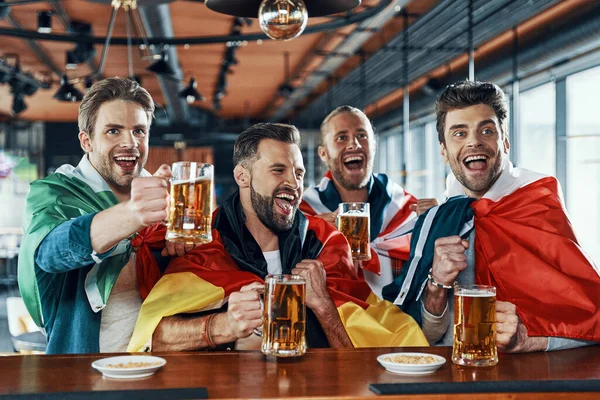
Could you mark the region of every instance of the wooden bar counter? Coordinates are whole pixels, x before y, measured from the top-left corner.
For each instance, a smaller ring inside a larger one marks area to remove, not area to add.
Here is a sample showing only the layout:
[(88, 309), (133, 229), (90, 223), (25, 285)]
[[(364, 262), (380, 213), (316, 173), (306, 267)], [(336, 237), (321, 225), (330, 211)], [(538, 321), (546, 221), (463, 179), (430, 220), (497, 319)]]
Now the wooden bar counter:
[[(21, 396), (32, 399), (75, 398), (156, 398), (171, 399), (188, 398), (193, 391), (183, 389), (206, 388), (209, 398), (298, 398), (359, 399), (378, 396), (369, 388), (369, 384), (404, 384), (400, 387), (413, 387), (419, 395), (395, 394), (381, 397), (387, 399), (446, 399), (467, 397), (471, 399), (600, 399), (600, 345), (557, 352), (521, 354), (501, 354), (498, 366), (485, 368), (458, 367), (450, 361), (450, 347), (415, 348), (327, 349), (316, 349), (297, 359), (278, 359), (266, 357), (259, 352), (215, 352), (153, 353), (167, 360), (167, 364), (151, 377), (133, 380), (119, 380), (105, 378), (90, 366), (92, 362), (109, 355), (65, 355), (59, 356), (37, 355), (0, 357), (0, 399)], [(447, 362), (434, 374), (418, 376), (399, 375), (387, 372), (376, 360), (377, 355), (401, 351), (419, 351), (438, 354), (446, 358)], [(481, 392), (482, 385), (497, 384), (496, 389)]]

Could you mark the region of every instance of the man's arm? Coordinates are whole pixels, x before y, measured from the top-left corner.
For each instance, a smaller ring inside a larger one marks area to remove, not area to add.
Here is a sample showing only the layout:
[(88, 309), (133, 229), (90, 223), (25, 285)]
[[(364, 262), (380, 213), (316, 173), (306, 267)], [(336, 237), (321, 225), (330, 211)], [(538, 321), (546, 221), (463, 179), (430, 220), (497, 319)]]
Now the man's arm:
[(112, 253), (112, 248), (105, 252), (99, 254), (94, 252), (91, 244), (89, 232), (91, 223), (96, 214), (96, 212), (63, 222), (51, 231), (40, 244), (35, 254), (35, 263), (44, 271), (50, 273), (60, 273), (83, 267), (105, 259)]
[(214, 345), (229, 343), (250, 336), (255, 328), (262, 326), (262, 314), (258, 290), (264, 288), (264, 284), (256, 283), (245, 286), (238, 292), (230, 293), (227, 312), (218, 314), (209, 321), (209, 316), (189, 317), (179, 315), (163, 318), (152, 336), (152, 351), (174, 351), (195, 350), (210, 346), (207, 340), (209, 335)]
[(147, 226), (166, 220), (168, 216), (169, 199), (167, 178), (171, 176), (170, 168), (166, 165), (162, 165), (152, 177), (144, 177), (133, 179), (131, 186), (131, 196), (129, 200), (118, 204), (97, 214), (92, 221), (90, 229), (90, 236), (93, 249), (98, 253), (106, 252), (116, 244)]
[[(468, 241), (462, 239), (458, 236), (453, 236), (437, 239), (435, 243), (434, 258), (432, 266), (431, 276), (436, 283), (447, 286), (451, 286), (460, 272), (467, 268), (467, 261), (465, 251), (469, 245)], [(437, 316), (441, 316), (447, 305), (447, 289), (437, 286), (428, 280), (425, 296), (423, 303), (425, 310), (431, 314)]]
[(447, 331), (450, 324), (450, 315), (447, 304), (446, 307), (441, 315), (433, 315), (427, 311), (421, 302), (421, 317), (422, 323), (421, 328), (430, 345), (433, 345), (441, 339)]
[(354, 347), (342, 323), (336, 307), (329, 294), (326, 283), (326, 275), (321, 262), (317, 260), (302, 260), (292, 271), (293, 274), (297, 274), (305, 277), (306, 281), (306, 306), (310, 308), (315, 314), (328, 340), (330, 347), (335, 348)]

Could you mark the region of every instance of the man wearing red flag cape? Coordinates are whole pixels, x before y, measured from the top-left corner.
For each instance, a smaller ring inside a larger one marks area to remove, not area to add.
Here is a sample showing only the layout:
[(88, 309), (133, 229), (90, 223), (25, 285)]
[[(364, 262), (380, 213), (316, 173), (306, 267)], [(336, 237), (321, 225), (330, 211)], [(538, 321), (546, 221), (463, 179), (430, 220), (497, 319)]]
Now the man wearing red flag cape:
[(565, 210), (559, 183), (555, 178), (514, 167), (508, 159), (507, 109), (504, 94), (498, 86), (489, 83), (467, 81), (448, 86), (436, 104), (437, 126), (442, 155), (453, 171), (447, 181), (446, 203), (427, 211), (416, 224), (411, 245), (411, 256), (403, 273), (395, 282), (384, 289), (384, 297), (395, 302), (419, 321), (430, 344), (452, 345), (453, 333), (449, 323), (453, 318), (452, 283), (492, 285), (496, 287), (497, 344), (500, 351), (515, 352), (546, 351), (577, 347), (600, 342), (600, 279), (597, 267), (580, 247)]
[(306, 277), (306, 339), (308, 347), (417, 346), (427, 345), (427, 341), (413, 319), (391, 303), (377, 298), (358, 274), (352, 262), (349, 245), (341, 233), (320, 218), (306, 217), (298, 209), (303, 189), (304, 167), (301, 153), (299, 132), (294, 126), (281, 124), (258, 124), (242, 132), (234, 146), (234, 177), (240, 189), (214, 212), (212, 242), (200, 246), (186, 255), (171, 263), (142, 306), (128, 351), (140, 351), (152, 346), (152, 350), (192, 350), (201, 348), (258, 349), (261, 343), (252, 331), (263, 324), (258, 291), (268, 274), (298, 274)]

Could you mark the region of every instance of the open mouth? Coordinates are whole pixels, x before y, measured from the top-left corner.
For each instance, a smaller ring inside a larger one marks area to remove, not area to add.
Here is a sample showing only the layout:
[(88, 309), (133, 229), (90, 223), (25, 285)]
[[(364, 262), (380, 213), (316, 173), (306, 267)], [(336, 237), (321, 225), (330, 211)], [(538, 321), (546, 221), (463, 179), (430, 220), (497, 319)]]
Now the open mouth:
[(139, 157), (135, 156), (116, 156), (118, 157), (114, 157), (114, 160), (117, 165), (121, 168), (126, 171), (130, 171), (134, 170), (137, 164), (138, 160)]
[(463, 164), (467, 167), (468, 170), (473, 171), (480, 171), (486, 169), (489, 157), (485, 155), (470, 155), (463, 160)]
[(342, 160), (343, 163), (346, 168), (347, 169), (351, 171), (359, 171), (363, 169), (365, 162), (365, 157), (362, 155), (346, 155)]
[(294, 209), (294, 208), (298, 203), (298, 197), (295, 195), (288, 192), (280, 192), (274, 195), (275, 199), (274, 201), (280, 210), (284, 215), (290, 215)]

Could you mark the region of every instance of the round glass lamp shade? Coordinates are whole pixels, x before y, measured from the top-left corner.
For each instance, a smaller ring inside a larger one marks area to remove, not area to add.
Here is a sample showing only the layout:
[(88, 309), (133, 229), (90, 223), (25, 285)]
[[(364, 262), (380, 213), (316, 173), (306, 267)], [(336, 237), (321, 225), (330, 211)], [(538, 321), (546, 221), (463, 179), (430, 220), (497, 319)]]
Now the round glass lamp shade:
[(303, 0), (263, 0), (260, 6), (258, 15), (260, 27), (265, 34), (272, 39), (277, 40), (289, 40), (297, 37), (302, 34), (307, 25), (308, 17), (307, 9)]

